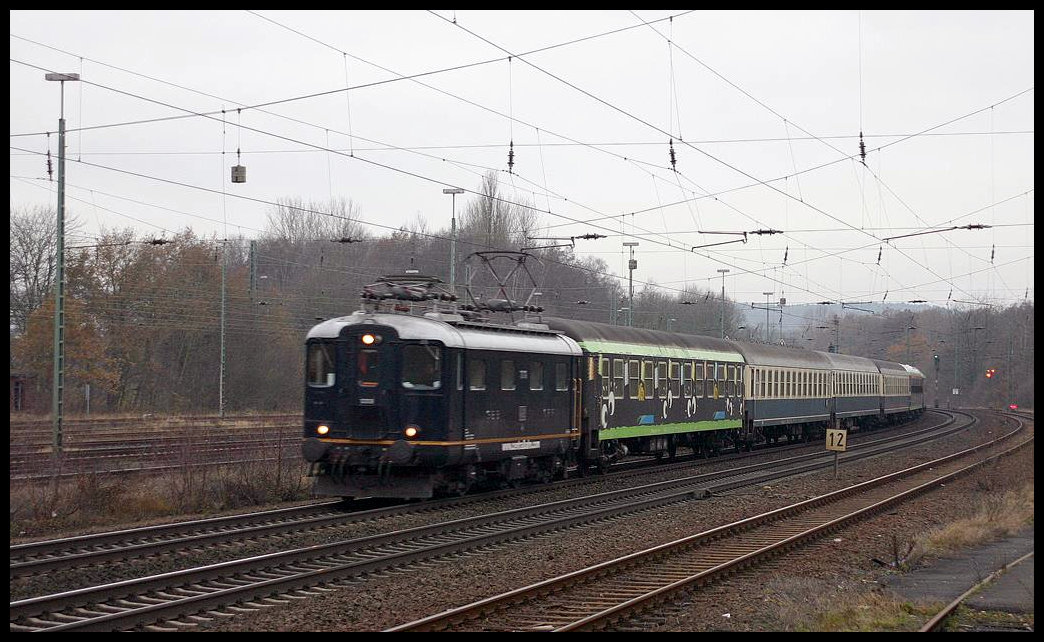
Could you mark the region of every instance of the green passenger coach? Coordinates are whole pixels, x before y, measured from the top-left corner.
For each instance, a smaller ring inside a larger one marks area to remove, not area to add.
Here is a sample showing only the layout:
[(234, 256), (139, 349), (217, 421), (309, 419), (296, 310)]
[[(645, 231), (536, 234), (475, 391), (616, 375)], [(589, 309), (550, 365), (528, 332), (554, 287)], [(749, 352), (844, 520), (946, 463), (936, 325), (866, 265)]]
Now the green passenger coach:
[(731, 342), (706, 337), (545, 317), (547, 326), (574, 340), (582, 350), (583, 434), (590, 434), (583, 448), (583, 458), (596, 460), (603, 467), (632, 453), (674, 457), (679, 445), (709, 456), (728, 446), (750, 446), (751, 438), (743, 432), (743, 358)]

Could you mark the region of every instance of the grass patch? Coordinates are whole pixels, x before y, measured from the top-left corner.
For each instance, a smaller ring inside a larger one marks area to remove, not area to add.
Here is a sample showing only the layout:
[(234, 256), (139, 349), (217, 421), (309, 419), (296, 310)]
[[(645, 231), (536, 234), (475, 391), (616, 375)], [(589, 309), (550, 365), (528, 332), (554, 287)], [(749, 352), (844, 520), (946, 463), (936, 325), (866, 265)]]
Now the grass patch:
[(1034, 487), (1030, 482), (1021, 487), (995, 495), (986, 488), (980, 506), (972, 517), (956, 521), (942, 528), (930, 532), (916, 542), (912, 557), (952, 553), (968, 547), (1015, 535), (1033, 520)]
[(944, 605), (917, 605), (906, 602), (901, 602), (876, 591), (866, 596), (857, 603), (838, 610), (823, 613), (814, 620), (808, 628), (799, 630), (830, 632), (852, 631), (861, 632), (892, 631), (915, 631)]
[(220, 466), (182, 466), (163, 475), (149, 476), (117, 475), (102, 473), (87, 473), (65, 481), (53, 480), (15, 483), (10, 488), (10, 538), (49, 536), (75, 530), (121, 526), (140, 521), (198, 513), (207, 513), (280, 502), (308, 499), (311, 486), (300, 461), (278, 462), (252, 462)]

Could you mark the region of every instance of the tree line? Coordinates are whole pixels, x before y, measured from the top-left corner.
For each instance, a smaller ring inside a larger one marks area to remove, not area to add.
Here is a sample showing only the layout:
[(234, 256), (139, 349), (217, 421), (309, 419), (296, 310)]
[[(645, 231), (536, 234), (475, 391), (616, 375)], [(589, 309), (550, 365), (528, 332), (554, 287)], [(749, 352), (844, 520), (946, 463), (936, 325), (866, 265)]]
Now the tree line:
[[(449, 281), (450, 229), (431, 229), (421, 217), (379, 235), (360, 222), (360, 208), (348, 198), (316, 203), (287, 197), (268, 210), (264, 229), (257, 239), (202, 237), (187, 228), (171, 238), (156, 239), (130, 229), (106, 231), (88, 246), (66, 247), (65, 408), (69, 414), (91, 413), (216, 413), (223, 399), (225, 412), (299, 411), (302, 403), (303, 349), (306, 332), (320, 320), (348, 314), (358, 308), (361, 289), (381, 276), (413, 270)], [(456, 257), (457, 293), (469, 282), (478, 298), (503, 296), (543, 307), (547, 315), (624, 325), (629, 307), (636, 327), (705, 335), (743, 338), (742, 314), (710, 288), (666, 291), (650, 283), (636, 290), (631, 307), (627, 284), (611, 274), (604, 259), (577, 256), (568, 243), (527, 251), (526, 267), (501, 284), (473, 253), (556, 245), (533, 238), (549, 236), (538, 211), (527, 204), (504, 201), (495, 173), (488, 173), (472, 197), (461, 200)], [(908, 316), (847, 317), (839, 322), (842, 352), (911, 363), (933, 376), (933, 354), (942, 354), (940, 387), (965, 386), (969, 399), (998, 392), (973, 376), (993, 352), (1010, 358), (1012, 371), (1032, 370), (1032, 303), (1000, 310), (989, 308), (960, 313), (934, 308)], [(11, 208), (11, 370), (33, 390), (27, 410), (49, 414), (53, 361), (55, 217), (47, 208)], [(1032, 375), (1014, 383), (1014, 395), (1032, 401)], [(787, 343), (812, 349), (827, 349), (822, 335), (813, 342), (792, 336)], [(907, 327), (915, 325), (907, 358)], [(960, 340), (948, 343), (947, 327)], [(510, 270), (498, 268), (501, 281)], [(971, 330), (986, 324), (992, 331)]]

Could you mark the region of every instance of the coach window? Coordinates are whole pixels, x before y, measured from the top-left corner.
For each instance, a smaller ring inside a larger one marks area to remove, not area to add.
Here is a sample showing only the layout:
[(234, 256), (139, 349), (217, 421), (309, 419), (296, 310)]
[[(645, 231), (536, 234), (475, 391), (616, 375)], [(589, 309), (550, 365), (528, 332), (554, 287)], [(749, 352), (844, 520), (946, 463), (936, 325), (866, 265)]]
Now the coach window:
[(666, 398), (668, 386), (668, 366), (667, 362), (661, 361), (656, 363), (655, 380), (656, 393), (659, 398)]
[(625, 371), (625, 361), (621, 359), (613, 359), (612, 363), (613, 371), (613, 376), (612, 391), (615, 399), (620, 399), (621, 401), (624, 397)]
[(569, 389), (568, 365), (560, 362), (555, 364), (556, 368), (556, 391), (568, 391)]
[(648, 399), (654, 396), (653, 378), (654, 370), (654, 365), (652, 361), (641, 361), (641, 382), (640, 386), (644, 393), (641, 398)]
[(718, 396), (723, 397), (727, 395), (727, 373), (726, 364), (722, 363), (718, 363), (716, 366), (718, 383), (717, 384)]
[(600, 387), (602, 397), (607, 397), (611, 388), (611, 361), (605, 357), (599, 356), (599, 365)]
[(735, 366), (731, 365), (728, 365), (726, 386), (725, 391), (726, 396), (730, 397), (735, 396)]
[(544, 389), (543, 380), (544, 364), (538, 361), (530, 362), (529, 383), (529, 389), (532, 391), (539, 391)]
[(685, 361), (681, 366), (681, 372), (682, 392), (685, 397), (689, 397), (693, 396), (692, 383), (692, 374), (693, 367), (691, 361)]
[(474, 391), (484, 391), (486, 388), (486, 364), (483, 359), (469, 359), (469, 370), (468, 374), (469, 384), (469, 390)]
[(406, 388), (428, 390), (441, 388), (441, 368), (442, 350), (439, 346), (410, 344), (403, 347), (402, 387)]
[(704, 382), (705, 374), (705, 365), (703, 361), (694, 361), (694, 397), (705, 397), (705, 386)]
[(629, 390), (629, 397), (632, 399), (638, 399), (638, 395), (640, 379), (640, 362), (636, 360), (632, 360), (628, 362), (627, 370)]
[(673, 398), (679, 398), (681, 390), (681, 375), (680, 377), (681, 364), (673, 361), (669, 363), (668, 375), (669, 377), (668, 381), (669, 383), (670, 393)]
[(314, 342), (308, 345), (307, 364), (307, 382), (310, 387), (328, 387), (333, 385), (335, 381), (335, 372), (332, 355), (332, 344)]
[(765, 398), (767, 394), (766, 391), (767, 381), (767, 377), (768, 373), (764, 368), (759, 368), (758, 371), (759, 387), (758, 391), (761, 398)]

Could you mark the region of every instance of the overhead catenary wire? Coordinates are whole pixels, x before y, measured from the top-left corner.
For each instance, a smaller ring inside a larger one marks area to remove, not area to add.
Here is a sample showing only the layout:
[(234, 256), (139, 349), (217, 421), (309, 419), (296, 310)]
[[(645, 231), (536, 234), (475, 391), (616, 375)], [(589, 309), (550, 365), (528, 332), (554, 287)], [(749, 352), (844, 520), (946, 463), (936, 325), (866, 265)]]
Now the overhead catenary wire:
[[(662, 205), (662, 201), (658, 198), (657, 200), (657, 204), (658, 208)], [(634, 218), (633, 216), (632, 218)], [(550, 210), (550, 207), (549, 208)]]

